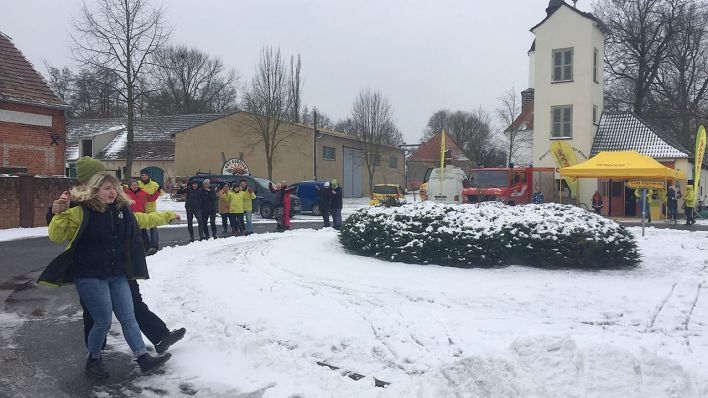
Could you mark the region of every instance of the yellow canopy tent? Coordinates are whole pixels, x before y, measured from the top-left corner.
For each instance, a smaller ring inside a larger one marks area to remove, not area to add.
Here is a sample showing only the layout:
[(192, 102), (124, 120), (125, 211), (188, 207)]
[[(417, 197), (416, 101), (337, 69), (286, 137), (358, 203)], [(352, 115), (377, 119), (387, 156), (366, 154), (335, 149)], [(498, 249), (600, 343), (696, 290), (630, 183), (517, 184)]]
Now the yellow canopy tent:
[(587, 161), (568, 167), (560, 168), (560, 177), (591, 178), (624, 179), (638, 179), (685, 180), (685, 173), (667, 167), (661, 164), (654, 159), (648, 156), (642, 155), (635, 151), (623, 151), (619, 152), (601, 152)]

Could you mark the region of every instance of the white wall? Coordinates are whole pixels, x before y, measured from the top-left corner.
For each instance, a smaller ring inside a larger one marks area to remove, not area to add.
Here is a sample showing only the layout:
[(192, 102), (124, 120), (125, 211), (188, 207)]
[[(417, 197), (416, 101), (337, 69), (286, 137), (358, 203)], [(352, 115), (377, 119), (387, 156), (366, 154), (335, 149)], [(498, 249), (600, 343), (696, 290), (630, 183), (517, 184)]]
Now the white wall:
[[(561, 6), (545, 23), (534, 30), (536, 41), (533, 72), (535, 93), (534, 112), (534, 147), (533, 151), (534, 167), (557, 167), (552, 156), (546, 155), (552, 142), (551, 135), (551, 107), (562, 105), (573, 105), (573, 138), (565, 141), (588, 157), (591, 149), (596, 127), (593, 123), (593, 105), (597, 106), (598, 116), (603, 107), (603, 83), (602, 60), (604, 56), (604, 35), (592, 20), (582, 16), (567, 7)], [(552, 83), (552, 57), (553, 49), (573, 48), (573, 78), (572, 82)], [(588, 203), (597, 186), (596, 179), (583, 179), (580, 184), (580, 202)], [(597, 47), (599, 51), (598, 84), (593, 79), (593, 65), (594, 51)], [(586, 160), (577, 152), (578, 163)]]

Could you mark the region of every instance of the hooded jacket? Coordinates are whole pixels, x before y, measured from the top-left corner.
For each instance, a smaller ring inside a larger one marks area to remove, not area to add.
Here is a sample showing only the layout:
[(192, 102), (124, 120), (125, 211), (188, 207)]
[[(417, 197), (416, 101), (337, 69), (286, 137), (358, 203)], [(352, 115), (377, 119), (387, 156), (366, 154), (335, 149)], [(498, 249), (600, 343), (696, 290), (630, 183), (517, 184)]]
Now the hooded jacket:
[(690, 208), (694, 208), (696, 203), (696, 194), (692, 185), (688, 185), (686, 188), (686, 194), (684, 198), (685, 206), (685, 207)]
[(151, 196), (156, 193), (158, 194), (154, 200), (147, 200), (145, 207), (145, 213), (151, 213), (156, 211), (156, 201), (159, 196), (161, 190), (159, 184), (153, 180), (149, 179), (145, 183), (142, 179), (138, 181), (139, 187), (144, 190), (147, 194)]
[(140, 188), (136, 191), (134, 191), (128, 187), (124, 187), (124, 191), (129, 198), (134, 202), (129, 208), (134, 212), (146, 213), (145, 208), (148, 201), (155, 201), (159, 196), (159, 192), (156, 192), (149, 196), (145, 191)]
[(188, 186), (177, 191), (178, 194), (186, 194), (185, 207), (187, 209), (201, 209), (205, 198), (205, 193), (201, 188), (193, 189), (191, 185)]
[[(53, 259), (38, 278), (38, 283), (56, 287), (66, 283), (73, 283), (76, 272), (85, 277), (106, 278), (119, 271), (130, 279), (149, 279), (140, 229), (151, 228), (168, 223), (177, 216), (174, 212), (134, 213), (127, 207), (110, 206), (102, 211), (90, 203), (83, 203), (53, 216), (48, 229), (49, 239), (55, 242), (69, 241), (66, 250)], [(93, 229), (102, 226), (94, 224), (104, 222), (107, 216), (115, 225), (111, 232), (101, 230), (102, 233), (115, 234), (104, 238), (112, 239), (114, 244), (106, 245), (106, 239), (96, 240), (95, 236), (83, 240), (85, 234)], [(100, 253), (102, 258), (96, 257), (96, 253), (120, 249), (119, 253)], [(122, 271), (116, 269), (116, 264), (123, 267)], [(108, 263), (105, 259), (112, 259)], [(92, 223), (92, 217), (96, 218)]]

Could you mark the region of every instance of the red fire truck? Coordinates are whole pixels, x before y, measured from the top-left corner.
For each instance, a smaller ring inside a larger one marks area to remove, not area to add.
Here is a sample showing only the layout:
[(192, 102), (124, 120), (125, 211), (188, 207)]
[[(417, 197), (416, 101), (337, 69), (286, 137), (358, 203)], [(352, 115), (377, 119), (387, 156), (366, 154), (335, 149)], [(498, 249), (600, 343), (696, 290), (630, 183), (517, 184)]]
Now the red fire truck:
[(463, 203), (477, 203), (487, 201), (499, 201), (511, 205), (525, 204), (530, 203), (536, 186), (540, 189), (544, 196), (546, 201), (556, 201), (559, 194), (555, 188), (554, 168), (486, 168), (469, 170), (467, 186), (463, 191)]

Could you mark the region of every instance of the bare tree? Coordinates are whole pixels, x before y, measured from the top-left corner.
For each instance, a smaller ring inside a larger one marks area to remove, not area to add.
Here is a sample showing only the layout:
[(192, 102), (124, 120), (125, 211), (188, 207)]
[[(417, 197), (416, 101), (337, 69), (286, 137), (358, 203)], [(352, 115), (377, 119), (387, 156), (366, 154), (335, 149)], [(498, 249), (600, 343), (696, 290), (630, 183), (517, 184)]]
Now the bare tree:
[(708, 33), (703, 26), (708, 14), (708, 8), (705, 3), (689, 3), (679, 9), (675, 23), (676, 29), (675, 39), (671, 41), (667, 60), (657, 75), (657, 82), (655, 90), (655, 103), (652, 107), (652, 119), (667, 131), (673, 133), (674, 138), (686, 148), (690, 148), (693, 142), (698, 122), (708, 116), (706, 109), (708, 103)]
[(300, 123), (302, 104), (301, 98), (302, 94), (301, 67), (302, 64), (300, 55), (298, 54), (296, 63), (293, 55), (290, 59), (289, 80), (289, 94), (291, 102), (291, 114), (289, 120), (295, 123)]
[(402, 136), (392, 119), (393, 111), (389, 101), (381, 92), (368, 90), (360, 90), (354, 101), (351, 114), (352, 132), (360, 141), (362, 155), (367, 169), (369, 179), (369, 191), (373, 191), (374, 174), (381, 161), (383, 147), (390, 145), (398, 145), (402, 140)]
[(243, 109), (253, 114), (254, 123), (250, 126), (258, 132), (260, 140), (264, 145), (268, 174), (268, 178), (272, 180), (273, 164), (278, 146), (294, 134), (295, 130), (290, 130), (283, 126), (291, 115), (292, 107), (292, 97), (290, 93), (290, 83), (287, 69), (279, 48), (266, 47), (261, 50), (260, 60), (250, 84), (244, 94), (242, 105)]
[(47, 70), (47, 79), (50, 86), (63, 100), (69, 104), (72, 117), (87, 118), (123, 117), (126, 113), (125, 108), (121, 102), (120, 93), (116, 88), (119, 84), (118, 79), (109, 71), (93, 68), (83, 68), (76, 73), (66, 67), (59, 69), (45, 63)]
[(685, 0), (600, 0), (593, 5), (595, 13), (607, 27), (606, 40), (605, 60), (609, 70), (608, 85), (618, 84), (622, 89), (617, 92), (631, 95), (610, 99), (610, 103), (618, 107), (625, 106), (642, 116), (647, 110), (647, 104), (661, 67), (668, 57), (671, 42), (675, 34), (675, 18), (678, 9)]
[(221, 59), (217, 57), (211, 57), (198, 49), (185, 46), (169, 46), (158, 51), (153, 55), (156, 66), (154, 75), (157, 85), (157, 92), (153, 94), (149, 105), (156, 114), (188, 114), (212, 112), (222, 112), (234, 109), (236, 105), (236, 88), (238, 81), (238, 76), (235, 70), (226, 70)]
[(533, 146), (533, 136), (525, 129), (525, 125), (521, 124), (513, 124), (521, 113), (521, 103), (520, 98), (516, 95), (514, 87), (504, 93), (499, 99), (499, 106), (496, 110), (497, 117), (504, 127), (503, 134), (505, 141), (505, 150), (507, 163), (517, 163), (519, 160), (519, 155), (523, 152), (527, 151)]
[(96, 0), (93, 4), (96, 10), (92, 10), (84, 1), (79, 19), (74, 21), (74, 28), (76, 32), (72, 37), (72, 54), (77, 61), (87, 67), (109, 72), (118, 79), (120, 87), (115, 87), (126, 105), (127, 120), (126, 124), (127, 136), (127, 156), (125, 169), (126, 175), (132, 175), (132, 166), (134, 155), (134, 132), (133, 127), (136, 102), (141, 93), (140, 86), (150, 58), (167, 40), (170, 33), (164, 22), (164, 12), (162, 8), (152, 9), (145, 0)]
[(426, 141), (439, 134), (444, 130), (449, 137), (451, 137), (466, 157), (475, 163), (480, 164), (484, 163), (491, 152), (492, 146), (491, 118), (488, 113), (481, 108), (479, 108), (473, 112), (441, 110), (434, 113), (429, 119), (423, 138)]
[(314, 126), (314, 112), (318, 113), (317, 114), (317, 127), (320, 129), (324, 129), (335, 130), (335, 124), (329, 116), (322, 112), (316, 107), (313, 107), (311, 111), (307, 106), (304, 106), (301, 113), (300, 119), (300, 123), (307, 125)]

